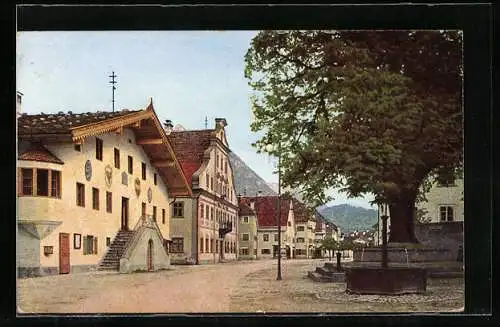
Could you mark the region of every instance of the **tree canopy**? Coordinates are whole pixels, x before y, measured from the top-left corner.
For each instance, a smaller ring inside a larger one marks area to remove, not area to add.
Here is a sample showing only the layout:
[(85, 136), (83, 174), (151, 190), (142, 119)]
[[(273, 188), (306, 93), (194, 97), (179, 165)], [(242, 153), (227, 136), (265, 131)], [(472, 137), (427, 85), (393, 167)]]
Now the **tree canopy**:
[[(307, 202), (320, 205), (330, 200), (325, 191), (338, 187), (352, 197), (373, 193), (376, 201), (388, 203), (391, 211), (391, 237), (405, 234), (400, 240), (411, 240), (413, 217), (401, 217), (413, 214), (413, 209), (419, 190), (429, 177), (456, 171), (462, 167), (463, 154), (462, 93), (462, 39), (459, 31), (262, 31), (254, 38), (245, 57), (245, 75), (254, 91), (252, 102), (254, 120), (251, 125), (252, 131), (264, 131), (264, 136), (255, 143), (257, 150), (280, 156), (283, 185), (301, 189)], [(408, 222), (400, 226), (394, 225), (396, 218)], [(268, 144), (280, 145), (269, 152)]]

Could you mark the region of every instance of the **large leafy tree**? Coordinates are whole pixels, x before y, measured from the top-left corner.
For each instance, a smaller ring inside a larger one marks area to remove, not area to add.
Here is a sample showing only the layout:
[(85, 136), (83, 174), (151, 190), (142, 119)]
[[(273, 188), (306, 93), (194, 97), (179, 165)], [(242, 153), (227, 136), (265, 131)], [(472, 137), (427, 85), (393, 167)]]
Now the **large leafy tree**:
[(462, 39), (459, 31), (264, 31), (255, 36), (245, 57), (245, 75), (254, 91), (252, 101), (254, 120), (251, 125), (252, 131), (264, 131), (263, 136), (254, 144), (259, 152), (264, 151), (281, 157), (281, 167), (284, 186), (301, 189), (308, 202), (317, 205), (328, 202), (327, 189), (339, 188), (353, 198), (370, 192), (375, 195), (375, 201), (389, 204), (391, 219), (390, 242), (417, 242), (414, 233), (414, 208), (421, 191), (429, 186), (430, 178), (451, 172), (456, 173), (462, 165), (463, 156), (462, 99)]

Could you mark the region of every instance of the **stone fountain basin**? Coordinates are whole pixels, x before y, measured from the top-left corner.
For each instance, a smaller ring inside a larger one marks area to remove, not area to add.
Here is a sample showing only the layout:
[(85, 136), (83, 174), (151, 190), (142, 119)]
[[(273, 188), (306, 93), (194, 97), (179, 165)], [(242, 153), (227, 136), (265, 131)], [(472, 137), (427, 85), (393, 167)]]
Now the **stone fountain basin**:
[(426, 292), (427, 276), (426, 269), (417, 267), (390, 267), (386, 268), (378, 267), (351, 267), (346, 269), (346, 292), (352, 294), (367, 294), (390, 295), (415, 294), (421, 294)]
[[(387, 248), (389, 262), (419, 262), (442, 261), (453, 261), (457, 259), (450, 250), (429, 247), (411, 248), (407, 248), (396, 246), (391, 246)], [(358, 262), (380, 262), (382, 259), (382, 247), (372, 247), (353, 251), (353, 261)]]

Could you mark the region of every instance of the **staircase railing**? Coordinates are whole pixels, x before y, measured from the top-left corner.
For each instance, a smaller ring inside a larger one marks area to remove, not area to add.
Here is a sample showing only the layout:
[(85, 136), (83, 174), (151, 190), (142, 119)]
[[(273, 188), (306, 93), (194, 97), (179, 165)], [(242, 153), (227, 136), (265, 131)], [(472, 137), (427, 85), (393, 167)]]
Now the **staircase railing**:
[[(158, 234), (161, 240), (163, 241), (163, 236), (157, 224), (154, 220), (152, 215), (142, 215), (134, 227), (132, 237), (126, 245), (125, 249), (120, 259), (123, 258), (128, 258), (130, 255), (130, 250), (135, 247), (135, 246), (139, 240), (139, 236), (141, 236), (137, 232), (141, 227), (154, 229)], [(163, 243), (162, 246), (164, 248)]]

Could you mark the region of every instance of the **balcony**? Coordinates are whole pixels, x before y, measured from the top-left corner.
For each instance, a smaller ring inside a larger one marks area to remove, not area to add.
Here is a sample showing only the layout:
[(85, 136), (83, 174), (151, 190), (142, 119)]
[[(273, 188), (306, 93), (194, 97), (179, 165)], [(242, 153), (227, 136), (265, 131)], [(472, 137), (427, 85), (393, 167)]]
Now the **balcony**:
[(233, 227), (231, 222), (225, 221), (220, 224), (219, 225), (219, 236), (220, 238), (224, 238), (224, 237), (227, 233), (231, 232)]

